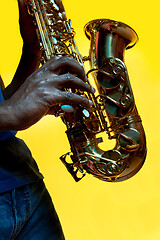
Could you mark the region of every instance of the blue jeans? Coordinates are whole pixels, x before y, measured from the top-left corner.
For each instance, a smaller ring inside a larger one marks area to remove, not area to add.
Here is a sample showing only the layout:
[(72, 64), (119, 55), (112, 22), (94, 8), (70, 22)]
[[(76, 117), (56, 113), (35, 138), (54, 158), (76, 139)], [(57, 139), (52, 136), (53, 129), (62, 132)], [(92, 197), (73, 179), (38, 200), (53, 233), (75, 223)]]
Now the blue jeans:
[(60, 240), (64, 240), (64, 237), (60, 223), (51, 199), (49, 194), (42, 180), (36, 182), (10, 191), (0, 195), (0, 239), (3, 240)]

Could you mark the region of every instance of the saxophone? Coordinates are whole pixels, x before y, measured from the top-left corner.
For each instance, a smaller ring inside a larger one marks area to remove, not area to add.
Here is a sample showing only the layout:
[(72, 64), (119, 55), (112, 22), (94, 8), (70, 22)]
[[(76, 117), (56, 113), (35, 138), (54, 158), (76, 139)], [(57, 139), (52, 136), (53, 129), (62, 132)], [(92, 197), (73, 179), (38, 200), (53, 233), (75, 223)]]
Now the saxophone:
[[(85, 96), (93, 102), (93, 106), (89, 108), (85, 108), (81, 106), (75, 106), (73, 112), (64, 111), (64, 106), (56, 105), (54, 109), (55, 111), (55, 116), (60, 116), (67, 128), (66, 133), (71, 147), (71, 151), (61, 156), (60, 158), (77, 183), (81, 179), (88, 173), (101, 180), (111, 182), (116, 182), (125, 180), (136, 174), (142, 166), (145, 160), (146, 154), (146, 141), (141, 119), (138, 113), (130, 83), (128, 73), (124, 61), (124, 52), (135, 45), (138, 39), (136, 32), (129, 26), (121, 22), (108, 19), (96, 19), (86, 24), (84, 28), (85, 34), (90, 41), (90, 49), (88, 57), (82, 57), (79, 52), (74, 39), (75, 33), (69, 20), (64, 20), (54, 0), (28, 0), (26, 2), (29, 12), (32, 16), (35, 24), (42, 53), (40, 61), (42, 65), (53, 56), (67, 56), (72, 57), (78, 61), (82, 66), (85, 61), (89, 61), (91, 68), (87, 73), (88, 77), (92, 74), (97, 88), (98, 94), (87, 93), (76, 89), (75, 93)], [(115, 139), (116, 143), (112, 150), (103, 151), (98, 145), (103, 141), (102, 137), (97, 137), (97, 134), (107, 132), (109, 140)], [(72, 89), (64, 89), (68, 92)]]

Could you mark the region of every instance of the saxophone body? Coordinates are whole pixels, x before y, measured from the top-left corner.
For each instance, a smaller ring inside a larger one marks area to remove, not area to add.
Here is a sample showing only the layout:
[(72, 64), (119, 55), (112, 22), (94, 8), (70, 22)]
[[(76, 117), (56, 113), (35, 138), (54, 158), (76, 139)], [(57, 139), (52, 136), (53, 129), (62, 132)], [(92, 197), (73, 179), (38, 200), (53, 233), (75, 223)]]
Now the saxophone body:
[[(76, 94), (84, 95), (93, 102), (93, 106), (89, 108), (85, 108), (81, 106), (75, 106), (73, 112), (64, 112), (62, 106), (55, 106), (55, 116), (60, 116), (67, 128), (66, 132), (72, 151), (59, 157), (75, 180), (78, 181), (88, 173), (99, 179), (104, 181), (115, 182), (126, 180), (136, 174), (142, 166), (145, 160), (146, 154), (146, 144), (145, 135), (141, 120), (136, 107), (133, 94), (131, 87), (127, 70), (124, 61), (124, 54), (125, 50), (135, 45), (138, 39), (137, 35), (134, 30), (124, 23), (108, 19), (100, 19), (94, 20), (85, 25), (84, 31), (87, 37), (90, 41), (90, 50), (88, 58), (82, 58), (78, 51), (74, 38), (74, 32), (69, 21), (63, 20), (58, 8), (53, 0), (31, 0), (26, 2), (29, 11), (37, 27), (37, 32), (42, 50), (42, 56), (40, 60), (42, 64), (48, 60), (53, 56), (66, 56), (73, 57), (82, 65), (84, 61), (89, 60), (91, 68), (87, 73), (88, 77), (91, 73), (96, 85), (98, 94), (87, 93), (79, 90), (75, 90)], [(115, 147), (111, 150), (106, 151), (101, 149), (98, 144), (104, 140), (96, 136), (104, 131), (107, 134), (109, 139), (115, 139)], [(71, 91), (71, 89), (66, 89), (66, 91)]]

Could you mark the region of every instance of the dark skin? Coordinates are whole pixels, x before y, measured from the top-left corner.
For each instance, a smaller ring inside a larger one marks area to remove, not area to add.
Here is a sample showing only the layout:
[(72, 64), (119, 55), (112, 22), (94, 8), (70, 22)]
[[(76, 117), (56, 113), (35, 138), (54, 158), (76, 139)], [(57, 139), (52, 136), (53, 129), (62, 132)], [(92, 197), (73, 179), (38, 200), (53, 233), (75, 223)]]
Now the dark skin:
[[(22, 57), (15, 75), (11, 83), (3, 92), (4, 96), (6, 100), (0, 104), (0, 130), (22, 130), (31, 126), (41, 119), (44, 115), (48, 114), (54, 105), (59, 104), (66, 104), (73, 105), (80, 104), (85, 107), (88, 107), (92, 105), (91, 101), (81, 96), (71, 93), (64, 92), (64, 88), (80, 89), (89, 92), (94, 92), (91, 86), (86, 83), (86, 77), (83, 69), (78, 62), (71, 58), (67, 57), (62, 57), (58, 58), (54, 57), (51, 59), (40, 68), (38, 68), (39, 64), (40, 51), (34, 25), (33, 25), (31, 17), (28, 13), (23, 0), (18, 0), (20, 17), (20, 29), (24, 44), (23, 45), (23, 50)], [(64, 8), (62, 3), (60, 0), (56, 0), (56, 2), (59, 7), (64, 19), (66, 18)]]

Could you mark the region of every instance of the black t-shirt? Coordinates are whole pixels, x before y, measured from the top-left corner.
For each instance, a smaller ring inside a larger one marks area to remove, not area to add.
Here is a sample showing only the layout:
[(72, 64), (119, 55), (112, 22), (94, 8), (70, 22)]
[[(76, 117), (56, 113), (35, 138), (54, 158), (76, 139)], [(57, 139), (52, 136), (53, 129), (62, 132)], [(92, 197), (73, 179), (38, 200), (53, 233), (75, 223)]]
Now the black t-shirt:
[[(2, 193), (10, 190), (30, 183), (43, 178), (42, 174), (40, 173), (37, 165), (35, 161), (32, 156), (31, 152), (23, 141), (15, 136), (17, 132), (9, 130), (11, 131), (0, 131), (0, 193)], [(4, 101), (2, 93), (0, 88), (0, 102)]]
[(14, 188), (16, 188), (30, 183), (43, 178), (42, 174), (40, 173), (37, 165), (30, 151), (24, 142), (24, 141), (16, 137), (13, 137), (13, 138), (3, 141), (0, 142), (0, 154), (1, 152), (0, 161), (0, 193), (5, 192)]

